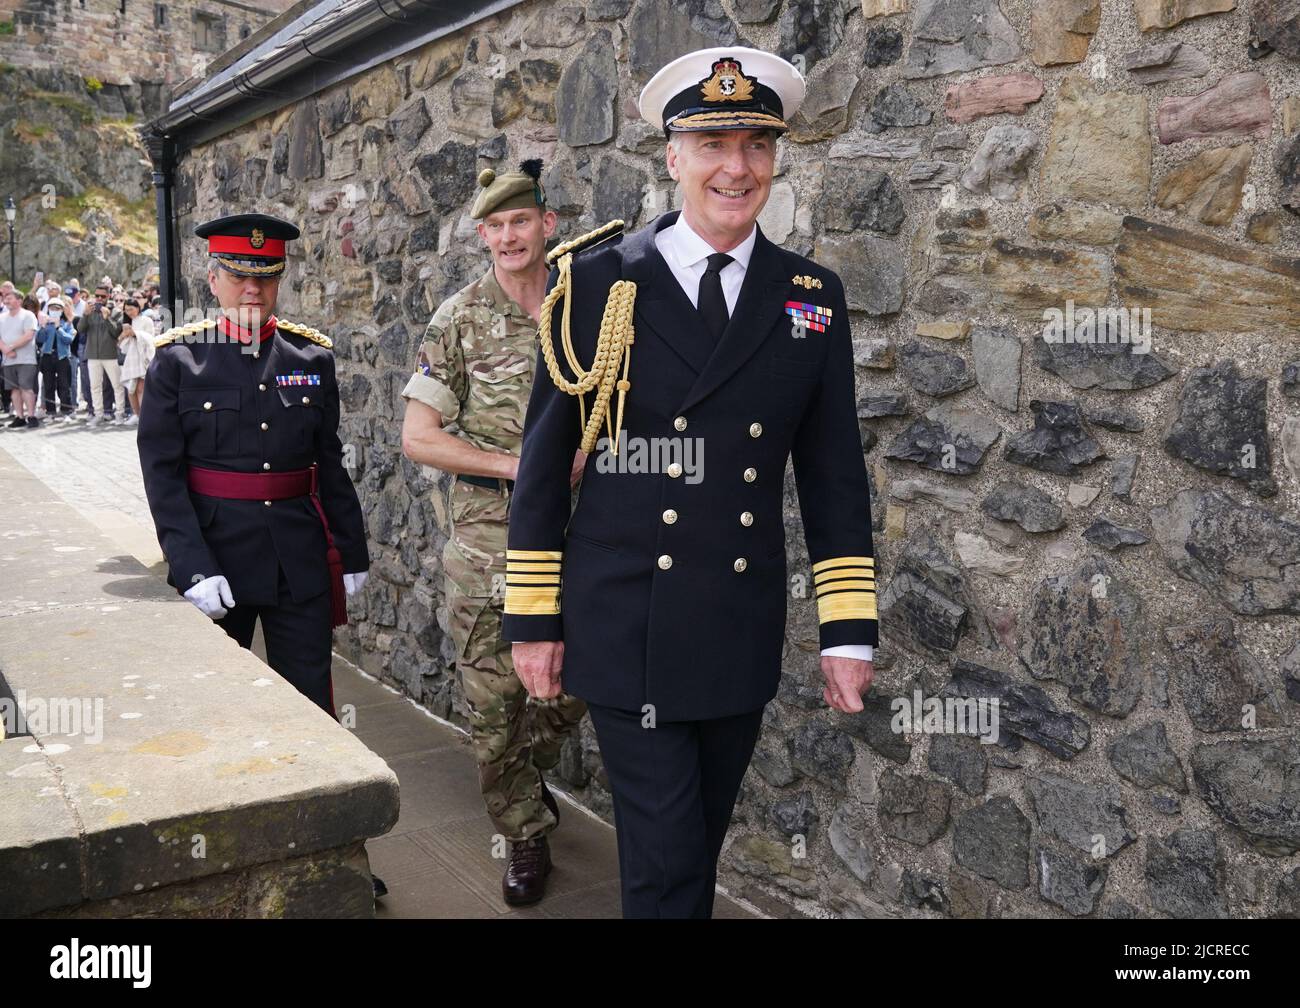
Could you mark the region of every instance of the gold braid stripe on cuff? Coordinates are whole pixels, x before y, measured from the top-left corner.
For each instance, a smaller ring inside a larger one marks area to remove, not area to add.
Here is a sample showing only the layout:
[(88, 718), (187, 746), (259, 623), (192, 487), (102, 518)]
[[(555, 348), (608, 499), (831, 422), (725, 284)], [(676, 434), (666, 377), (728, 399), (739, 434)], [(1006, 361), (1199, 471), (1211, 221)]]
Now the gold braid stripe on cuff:
[(865, 578), (874, 582), (874, 573), (871, 568), (861, 567), (846, 567), (826, 571), (819, 574), (814, 574), (814, 584), (820, 586), (855, 578)]
[(855, 579), (839, 579), (816, 587), (816, 594), (818, 598), (845, 591), (866, 591), (874, 593), (875, 587), (874, 579), (868, 578)]
[(832, 594), (818, 598), (817, 602), (818, 606), (819, 624), (840, 620), (877, 620), (876, 598), (874, 592), (860, 591), (852, 591)]
[(812, 565), (812, 570), (814, 574), (833, 568), (840, 567), (857, 566), (874, 567), (874, 558), (863, 556), (850, 556), (846, 557), (831, 558), (817, 562)]
[(836, 620), (877, 620), (877, 609), (875, 586), (874, 557), (851, 556), (825, 559), (812, 565), (820, 624)]
[(513, 584), (523, 586), (527, 585), (558, 586), (559, 582), (559, 573), (520, 573), (514, 570), (509, 570), (507, 574), (507, 584)]
[(515, 615), (556, 615), (560, 613), (559, 597), (563, 553), (558, 551), (507, 550), (507, 568), (504, 613)]
[(528, 588), (513, 586), (507, 582), (504, 609), (505, 613), (511, 615), (558, 615), (560, 611), (558, 589)]

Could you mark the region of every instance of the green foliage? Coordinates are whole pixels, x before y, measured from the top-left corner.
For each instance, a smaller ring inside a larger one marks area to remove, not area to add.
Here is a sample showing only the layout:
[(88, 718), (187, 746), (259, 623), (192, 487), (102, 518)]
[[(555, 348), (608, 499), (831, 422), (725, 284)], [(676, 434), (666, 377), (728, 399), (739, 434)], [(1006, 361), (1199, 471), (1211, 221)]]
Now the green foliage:
[(2, 21), (0, 24), (0, 36), (7, 35), (14, 35), (16, 30), (13, 21)]
[(94, 77), (87, 77), (85, 80), (85, 87), (89, 93), (94, 94), (101, 90), (103, 87), (103, 83), (98, 79)]

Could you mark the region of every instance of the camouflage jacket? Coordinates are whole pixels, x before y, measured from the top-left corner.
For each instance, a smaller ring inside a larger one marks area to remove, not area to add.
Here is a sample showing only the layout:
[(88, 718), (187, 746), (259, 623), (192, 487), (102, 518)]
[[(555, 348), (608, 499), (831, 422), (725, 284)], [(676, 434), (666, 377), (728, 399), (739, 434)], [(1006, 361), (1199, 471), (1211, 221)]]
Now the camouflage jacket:
[[(490, 266), (486, 273), (442, 303), (427, 326), (412, 375), (402, 393), (404, 398), (417, 400), (439, 411), (445, 429), (484, 451), (518, 455), (521, 449), (523, 422), (533, 379), (537, 323), (504, 292)], [(502, 493), (454, 480), (450, 495), (450, 541), (444, 556), (445, 576), (463, 593), (478, 598), (497, 596), (503, 591), (507, 529), (507, 499)]]

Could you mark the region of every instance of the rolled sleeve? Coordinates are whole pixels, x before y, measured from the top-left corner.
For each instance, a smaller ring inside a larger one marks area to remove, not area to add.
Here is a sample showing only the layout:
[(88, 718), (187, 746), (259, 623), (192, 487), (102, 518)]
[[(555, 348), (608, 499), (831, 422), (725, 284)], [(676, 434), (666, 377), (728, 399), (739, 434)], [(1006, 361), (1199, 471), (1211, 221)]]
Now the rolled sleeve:
[(452, 422), (459, 416), (467, 391), (467, 379), (454, 303), (448, 301), (441, 305), (426, 327), (411, 377), (402, 392), (403, 398), (417, 400), (438, 411), (444, 422)]
[(437, 379), (417, 371), (411, 377), (401, 393), (403, 398), (417, 400), (438, 411), (444, 422), (454, 421), (460, 413), (460, 401), (444, 383)]

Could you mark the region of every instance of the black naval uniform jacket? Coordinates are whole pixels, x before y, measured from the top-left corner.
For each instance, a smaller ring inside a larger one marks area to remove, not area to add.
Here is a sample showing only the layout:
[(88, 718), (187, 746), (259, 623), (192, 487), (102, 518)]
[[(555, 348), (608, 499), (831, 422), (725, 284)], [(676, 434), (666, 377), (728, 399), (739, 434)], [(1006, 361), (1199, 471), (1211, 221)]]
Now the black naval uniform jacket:
[(201, 332), (190, 326), (163, 335), (146, 377), (137, 441), (145, 488), (161, 546), (169, 566), (169, 583), (184, 593), (201, 577), (225, 575), (237, 605), (277, 605), (280, 570), (296, 603), (330, 591), (325, 535), (318, 513), (308, 496), (273, 501), (220, 499), (191, 493), (185, 480), (188, 466), (247, 473), (280, 472), (318, 466), (318, 492), (346, 573), (362, 572), (369, 566), (362, 512), (356, 491), (343, 465), (338, 428), (341, 409), (330, 342), (314, 330), (282, 321), (254, 355), (236, 342), (216, 342), (211, 321)]
[[(667, 721), (717, 718), (759, 709), (775, 695), (781, 668), (788, 592), (782, 493), (786, 462), (792, 456), (812, 570), (803, 572), (818, 600), (821, 647), (878, 642), (868, 478), (857, 416), (851, 336), (842, 285), (835, 273), (772, 243), (759, 231), (733, 314), (711, 357), (704, 323), (654, 244), (654, 234), (678, 219), (674, 211), (619, 243), (605, 242), (573, 256), (571, 330), (580, 363), (589, 367), (609, 287), (621, 278), (637, 283), (630, 376), (623, 426), (627, 439), (696, 438), (703, 447), (702, 480), (693, 483), (669, 469), (643, 473), (601, 471), (599, 447), (587, 460), (576, 507), (570, 516), (569, 472), (580, 439), (578, 399), (556, 388), (539, 355), (510, 512), (503, 639), (513, 642), (563, 640), (563, 688), (590, 702), (632, 711), (653, 704), (658, 718)], [(787, 302), (830, 308), (830, 326), (796, 337)], [(558, 303), (551, 317), (557, 356), (562, 356)]]

